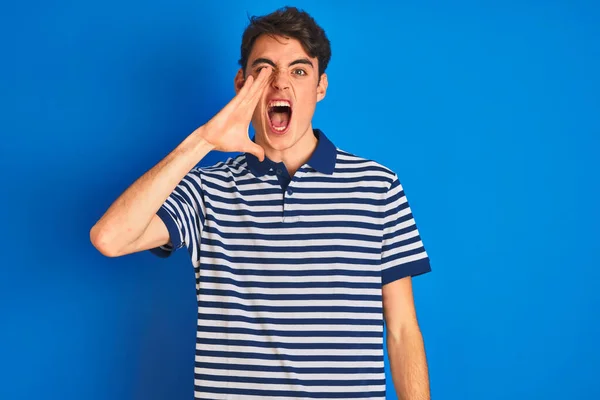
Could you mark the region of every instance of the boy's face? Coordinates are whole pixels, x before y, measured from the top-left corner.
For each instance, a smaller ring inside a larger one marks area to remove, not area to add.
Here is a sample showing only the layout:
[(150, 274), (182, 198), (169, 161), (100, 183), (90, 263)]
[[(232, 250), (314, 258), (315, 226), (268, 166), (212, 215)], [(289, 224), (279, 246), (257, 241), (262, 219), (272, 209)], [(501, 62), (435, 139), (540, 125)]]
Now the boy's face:
[[(252, 123), (256, 132), (256, 142), (267, 150), (283, 151), (297, 144), (298, 151), (302, 151), (302, 143), (315, 143), (308, 140), (305, 134), (312, 133), (312, 126), (311, 122), (317, 102), (324, 98), (327, 87), (327, 77), (324, 73), (319, 82), (319, 68), (317, 58), (309, 57), (298, 40), (279, 36), (260, 35), (255, 42), (250, 54), (246, 68), (246, 76), (252, 75), (256, 78), (261, 69), (266, 68), (271, 71), (270, 82), (265, 89), (252, 117)], [(236, 92), (240, 89), (244, 82), (244, 74), (240, 69), (235, 80)]]

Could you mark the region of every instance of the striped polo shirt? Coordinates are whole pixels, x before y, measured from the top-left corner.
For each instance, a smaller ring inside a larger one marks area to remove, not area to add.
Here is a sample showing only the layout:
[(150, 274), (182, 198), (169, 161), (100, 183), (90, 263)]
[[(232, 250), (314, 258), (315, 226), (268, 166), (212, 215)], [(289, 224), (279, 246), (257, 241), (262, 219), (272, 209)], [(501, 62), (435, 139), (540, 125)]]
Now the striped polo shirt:
[(265, 159), (262, 163), (252, 154), (242, 154), (210, 167), (196, 167), (185, 176), (157, 213), (167, 226), (172, 243), (149, 251), (163, 258), (186, 246), (195, 271), (198, 309), (195, 367), (195, 399), (385, 399), (382, 286), (398, 279), (430, 272), (430, 264), (402, 187), (395, 173), (382, 165), (338, 149), (320, 130), (314, 129), (318, 144), (309, 160), (290, 178), (284, 164)]

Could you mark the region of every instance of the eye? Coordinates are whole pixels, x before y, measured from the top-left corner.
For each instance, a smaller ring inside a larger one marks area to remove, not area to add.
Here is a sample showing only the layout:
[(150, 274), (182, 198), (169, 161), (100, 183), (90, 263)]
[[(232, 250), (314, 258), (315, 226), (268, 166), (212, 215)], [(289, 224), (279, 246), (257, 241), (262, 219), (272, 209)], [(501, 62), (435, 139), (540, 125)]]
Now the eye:
[(269, 68), (269, 66), (265, 65), (261, 66), (259, 66), (259, 67), (255, 69), (255, 73), (258, 74), (259, 74), (261, 70), (265, 68)]
[(307, 75), (306, 71), (303, 69), (297, 69), (293, 71), (293, 74), (300, 76), (304, 76)]

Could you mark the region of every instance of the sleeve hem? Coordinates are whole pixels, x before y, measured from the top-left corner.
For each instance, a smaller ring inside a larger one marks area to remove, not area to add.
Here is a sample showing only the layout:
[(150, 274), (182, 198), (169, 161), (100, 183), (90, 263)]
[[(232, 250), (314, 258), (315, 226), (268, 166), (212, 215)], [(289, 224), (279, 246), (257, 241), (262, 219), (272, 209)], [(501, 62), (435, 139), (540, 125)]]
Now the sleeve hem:
[(430, 261), (428, 257), (422, 259), (403, 264), (398, 265), (387, 269), (382, 272), (382, 286), (392, 282), (409, 276), (414, 277), (431, 271)]
[(164, 258), (168, 257), (175, 251), (183, 246), (184, 244), (181, 239), (179, 229), (175, 221), (168, 211), (162, 206), (156, 213), (161, 219), (165, 224), (169, 233), (170, 240), (172, 245), (170, 249), (166, 246), (161, 246), (148, 250), (159, 257)]

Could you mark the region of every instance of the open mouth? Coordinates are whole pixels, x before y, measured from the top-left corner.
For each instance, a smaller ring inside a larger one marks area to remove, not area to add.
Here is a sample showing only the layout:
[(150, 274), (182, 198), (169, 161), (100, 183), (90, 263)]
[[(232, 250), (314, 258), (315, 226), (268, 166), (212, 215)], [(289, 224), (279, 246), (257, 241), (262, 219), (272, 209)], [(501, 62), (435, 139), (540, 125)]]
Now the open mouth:
[(269, 102), (267, 109), (268, 113), (269, 124), (272, 131), (276, 133), (285, 133), (290, 125), (292, 110), (291, 103), (287, 100), (273, 100)]

